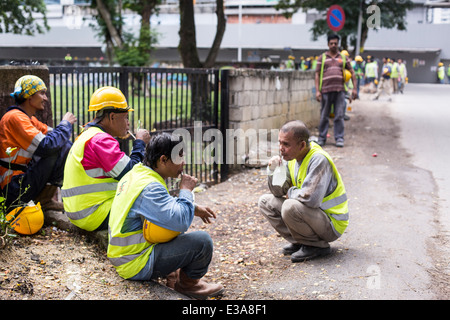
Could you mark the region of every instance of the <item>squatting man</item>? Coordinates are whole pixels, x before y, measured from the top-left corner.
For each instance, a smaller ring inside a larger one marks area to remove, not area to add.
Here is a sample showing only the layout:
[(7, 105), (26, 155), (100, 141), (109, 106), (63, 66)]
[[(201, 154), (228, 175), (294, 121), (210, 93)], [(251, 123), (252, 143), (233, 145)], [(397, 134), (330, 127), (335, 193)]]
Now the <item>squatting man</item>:
[[(331, 157), (316, 143), (309, 140), (310, 132), (302, 121), (291, 121), (283, 125), (278, 134), (280, 156), (274, 156), (269, 160), (268, 171), (268, 185), (271, 192), (260, 197), (258, 205), (261, 213), (281, 236), (290, 243), (282, 248), (283, 255), (291, 255), (291, 262), (299, 262), (329, 254), (331, 250), (329, 243), (339, 238), (344, 232), (349, 223), (348, 202), (343, 181)], [(284, 182), (275, 184), (273, 172), (279, 167), (278, 171), (286, 172)]]

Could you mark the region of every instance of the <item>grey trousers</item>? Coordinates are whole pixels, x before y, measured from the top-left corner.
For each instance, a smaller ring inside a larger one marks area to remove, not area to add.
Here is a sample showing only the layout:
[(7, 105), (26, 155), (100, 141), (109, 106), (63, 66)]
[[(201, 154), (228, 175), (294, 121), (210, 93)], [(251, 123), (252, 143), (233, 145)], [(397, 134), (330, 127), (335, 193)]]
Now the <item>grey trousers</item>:
[(260, 197), (258, 205), (262, 215), (266, 217), (274, 229), (284, 238), (289, 242), (296, 244), (302, 244), (316, 247), (325, 248), (329, 247), (329, 242), (335, 241), (338, 237), (334, 230), (330, 218), (320, 209), (309, 208), (299, 201), (292, 199), (288, 199), (276, 197), (271, 194), (265, 194)]
[(336, 141), (344, 141), (344, 118), (346, 105), (345, 98), (345, 91), (340, 91), (338, 92), (334, 92), (322, 93), (321, 110), (319, 126), (319, 139), (325, 141), (326, 141), (329, 127), (329, 116), (332, 106), (334, 106), (334, 136)]

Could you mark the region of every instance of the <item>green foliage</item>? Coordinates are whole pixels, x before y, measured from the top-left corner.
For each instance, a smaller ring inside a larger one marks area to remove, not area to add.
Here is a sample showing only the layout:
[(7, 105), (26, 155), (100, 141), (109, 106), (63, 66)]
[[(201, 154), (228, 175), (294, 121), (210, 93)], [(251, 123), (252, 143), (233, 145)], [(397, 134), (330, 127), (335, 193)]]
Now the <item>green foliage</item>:
[[(43, 33), (49, 29), (46, 16), (46, 6), (43, 0), (0, 0), (0, 33), (9, 33), (31, 35), (38, 33)], [(32, 16), (41, 15), (42, 17), (42, 23), (40, 23)]]
[[(150, 54), (153, 49), (158, 37), (157, 33), (150, 29), (150, 17), (152, 13), (156, 12), (155, 6), (161, 3), (161, 0), (125, 0), (121, 1), (113, 0), (102, 0), (109, 13), (111, 18), (111, 22), (117, 33), (124, 43), (121, 48), (114, 46), (113, 50), (115, 61), (122, 66), (145, 66), (149, 64), (150, 60)], [(142, 20), (139, 35), (135, 36), (131, 32), (124, 30), (124, 21), (122, 15), (122, 10), (130, 10), (140, 15)], [(111, 36), (104, 18), (99, 14), (95, 16), (99, 27), (92, 26), (97, 32), (97, 37), (112, 46)], [(97, 8), (97, 1), (93, 0), (91, 7)]]

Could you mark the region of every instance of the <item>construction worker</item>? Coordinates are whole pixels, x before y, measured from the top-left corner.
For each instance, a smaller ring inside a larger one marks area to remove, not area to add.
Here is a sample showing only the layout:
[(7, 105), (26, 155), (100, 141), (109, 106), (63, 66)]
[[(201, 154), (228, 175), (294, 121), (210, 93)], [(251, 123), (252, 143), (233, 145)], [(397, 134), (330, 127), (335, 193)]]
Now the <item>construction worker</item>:
[(16, 81), (14, 91), (10, 95), (14, 98), (16, 105), (9, 107), (0, 122), (0, 180), (3, 194), (6, 199), (6, 208), (26, 204), (32, 200), (36, 203), (40, 202), (43, 210), (63, 211), (63, 204), (55, 200), (58, 189), (62, 183), (63, 177), (64, 163), (71, 146), (72, 125), (76, 122), (76, 117), (71, 113), (66, 113), (57, 127), (52, 128), (41, 122), (35, 116), (36, 112), (44, 109), (48, 99), (46, 95), (46, 85), (42, 79), (33, 75), (25, 75)]
[(406, 83), (407, 75), (407, 70), (406, 66), (404, 62), (401, 58), (398, 59), (399, 71), (399, 92), (403, 94), (403, 91)]
[(306, 64), (305, 58), (302, 56), (300, 57), (299, 70), (301, 71), (305, 71), (307, 67)]
[[(109, 223), (109, 241), (107, 256), (122, 278), (131, 280), (146, 281), (160, 277), (169, 277), (173, 280), (169, 286), (182, 293), (197, 299), (203, 299), (220, 295), (224, 290), (222, 285), (207, 283), (201, 279), (207, 272), (213, 253), (213, 243), (209, 234), (203, 231), (186, 232), (192, 223), (194, 216), (201, 218), (203, 222), (208, 223), (217, 216), (211, 209), (194, 203), (192, 191), (196, 185), (198, 179), (183, 173), (184, 161), (182, 138), (163, 133), (153, 137), (148, 145), (143, 163), (135, 166), (120, 180), (113, 203)], [(175, 230), (178, 236), (168, 238), (162, 235), (151, 237), (144, 230), (146, 220), (158, 226), (159, 232), (166, 232), (172, 234)], [(165, 180), (169, 178), (176, 178), (181, 175), (179, 197), (170, 196)]]
[(379, 81), (378, 80), (378, 65), (373, 56), (368, 56), (367, 58), (367, 62), (365, 66), (365, 82), (366, 84), (370, 83), (374, 83), (376, 87), (375, 80)]
[(61, 193), (66, 214), (71, 222), (79, 228), (89, 231), (106, 229), (108, 225), (108, 217), (118, 182), (132, 167), (143, 159), (146, 145), (150, 140), (149, 132), (143, 128), (137, 131), (130, 157), (121, 151), (119, 143), (114, 137), (123, 137), (128, 134), (129, 126), (128, 113), (133, 110), (128, 105), (125, 97), (121, 91), (114, 87), (106, 86), (98, 89), (92, 94), (88, 110), (96, 113), (93, 121), (87, 124), (86, 128), (76, 140), (67, 159), (64, 173), (65, 177)]
[(314, 56), (312, 59), (311, 66), (311, 70), (316, 70), (318, 56)]
[(444, 64), (441, 62), (439, 62), (438, 65), (437, 74), (439, 82), (439, 83), (444, 84), (445, 82), (445, 71)]
[(447, 76), (450, 82), (450, 63), (447, 70)]
[[(330, 156), (317, 144), (309, 140), (310, 133), (305, 124), (297, 119), (284, 124), (279, 133), (280, 151), (282, 159), (278, 156), (272, 157), (269, 161), (268, 170), (268, 183), (271, 193), (260, 197), (258, 204), (261, 213), (273, 227), (289, 244), (282, 249), (284, 255), (291, 255), (291, 262), (298, 262), (326, 255), (331, 252), (329, 243), (338, 239), (345, 231), (349, 222), (348, 203), (344, 184), (340, 175)], [(282, 165), (286, 172), (283, 180), (276, 181), (275, 172)], [(282, 160), (288, 162), (283, 164)]]
[(391, 64), (389, 58), (385, 57), (383, 60), (382, 73), (381, 71), (380, 81), (378, 85), (377, 92), (373, 100), (378, 100), (379, 97), (382, 92), (386, 93), (388, 96), (388, 101), (391, 101), (391, 85), (390, 87), (391, 79), (391, 75), (390, 77), (392, 65)]
[(359, 98), (359, 94), (361, 82), (363, 81), (364, 75), (364, 62), (363, 58), (359, 55), (355, 57), (354, 61), (352, 61), (352, 66), (355, 73), (356, 81), (357, 94), (357, 98)]
[[(346, 86), (344, 82), (344, 69), (348, 70), (351, 74), (353, 83), (356, 83), (355, 75), (353, 69), (344, 52), (339, 52), (338, 48), (340, 37), (334, 34), (327, 37), (329, 50), (325, 52), (319, 57), (315, 73), (316, 98), (321, 104), (321, 111), (319, 126), (319, 137), (318, 144), (323, 147), (326, 142), (329, 125), (329, 117), (332, 106), (334, 107), (334, 136), (337, 147), (344, 147), (344, 117), (346, 105), (345, 98), (346, 90)], [(352, 89), (352, 99), (356, 98), (356, 88)]]
[(391, 71), (390, 75), (392, 90), (393, 93), (396, 94), (398, 93), (399, 73), (399, 66), (398, 62), (394, 59), (390, 59), (391, 65)]
[(291, 55), (290, 56), (289, 54), (288, 59), (285, 64), (286, 65), (286, 69), (292, 70), (295, 69), (295, 57)]

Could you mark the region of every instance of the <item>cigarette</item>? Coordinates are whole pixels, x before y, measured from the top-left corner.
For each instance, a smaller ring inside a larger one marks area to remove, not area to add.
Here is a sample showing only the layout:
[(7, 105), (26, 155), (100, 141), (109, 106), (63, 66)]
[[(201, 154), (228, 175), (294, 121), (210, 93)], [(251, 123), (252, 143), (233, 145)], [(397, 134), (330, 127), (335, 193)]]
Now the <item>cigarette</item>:
[(131, 133), (132, 132), (128, 130), (128, 132), (136, 141), (136, 137)]

